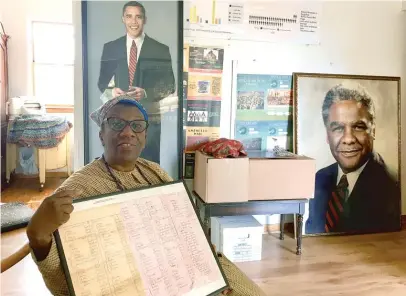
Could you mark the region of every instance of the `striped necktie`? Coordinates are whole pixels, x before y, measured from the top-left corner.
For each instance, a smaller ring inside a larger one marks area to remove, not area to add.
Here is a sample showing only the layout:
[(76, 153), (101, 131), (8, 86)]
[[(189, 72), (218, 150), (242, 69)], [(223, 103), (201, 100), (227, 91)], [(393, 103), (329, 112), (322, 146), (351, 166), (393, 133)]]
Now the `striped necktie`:
[(348, 183), (347, 176), (343, 175), (340, 180), (336, 188), (333, 192), (328, 204), (328, 208), (326, 214), (325, 232), (332, 232), (336, 230), (344, 210), (344, 206), (348, 193)]
[(129, 86), (132, 86), (135, 74), (137, 61), (137, 47), (134, 40), (133, 39), (130, 52), (129, 67)]

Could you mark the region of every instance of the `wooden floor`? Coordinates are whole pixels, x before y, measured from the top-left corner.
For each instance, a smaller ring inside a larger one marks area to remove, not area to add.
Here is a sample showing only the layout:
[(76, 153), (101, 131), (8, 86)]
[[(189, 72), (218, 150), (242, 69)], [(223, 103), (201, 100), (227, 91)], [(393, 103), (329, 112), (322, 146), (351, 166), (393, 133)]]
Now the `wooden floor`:
[[(296, 241), (287, 234), (284, 241), (280, 241), (277, 234), (264, 234), (263, 239), (262, 261), (239, 263), (236, 264), (269, 295), (276, 296), (306, 295), (317, 296), (343, 295), (356, 296), (406, 296), (406, 231), (401, 232), (372, 235), (325, 237), (307, 237), (303, 239), (303, 255), (298, 257), (295, 253)], [(1, 275), (1, 295), (13, 296), (38, 295), (49, 295), (35, 266), (30, 257), (26, 257), (23, 261)], [(47, 178), (47, 186), (43, 192), (39, 194), (36, 182), (32, 180), (19, 182), (2, 192), (1, 202), (14, 201), (18, 198), (36, 208), (42, 199), (53, 191), (64, 179), (51, 180)]]
[(406, 296), (406, 231), (401, 232), (372, 235), (329, 237), (308, 237), (303, 239), (303, 253), (301, 257), (294, 254), (295, 246), (295, 240), (286, 237), (284, 241), (279, 241), (277, 235), (263, 235), (263, 259), (259, 262), (242, 263), (237, 265), (265, 291), (271, 296), (310, 295), (330, 296), (334, 295), (363, 296)]
[(42, 192), (38, 191), (40, 187), (38, 178), (22, 178), (12, 181), (1, 193), (1, 202), (5, 203), (10, 202), (18, 201), (26, 203), (29, 206), (34, 209), (38, 208), (39, 205), (46, 196), (51, 195), (56, 188), (61, 185), (66, 178), (51, 178), (47, 177), (45, 185)]

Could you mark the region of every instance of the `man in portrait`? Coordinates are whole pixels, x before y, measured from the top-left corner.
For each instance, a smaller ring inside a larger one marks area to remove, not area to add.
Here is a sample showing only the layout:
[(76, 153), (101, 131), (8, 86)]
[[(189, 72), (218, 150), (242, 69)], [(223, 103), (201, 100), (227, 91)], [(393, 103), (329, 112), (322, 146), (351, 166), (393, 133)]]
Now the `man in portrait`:
[(319, 170), (316, 174), (315, 193), (314, 199), (310, 199), (309, 212), (309, 218), (306, 223), (306, 234), (325, 233), (360, 233), (394, 231), (400, 229), (400, 192), (399, 183), (389, 173), (383, 159), (378, 152), (374, 150), (375, 132), (375, 111), (373, 99), (361, 86), (348, 87), (341, 84), (330, 89), (325, 96), (322, 108), (322, 116), (331, 153), (337, 162)]
[(160, 163), (160, 155), (161, 118), (160, 107), (160, 101), (175, 92), (175, 82), (170, 52), (168, 46), (161, 43), (147, 35), (144, 31), (147, 20), (146, 10), (142, 4), (136, 1), (130, 1), (123, 6), (122, 13), (122, 21), (125, 27), (126, 34), (115, 40), (106, 43), (103, 48), (100, 66), (100, 72), (98, 82), (98, 87), (102, 94), (101, 98), (103, 102), (121, 95), (126, 94), (137, 99), (147, 111), (151, 119), (147, 143), (143, 157), (149, 160)]

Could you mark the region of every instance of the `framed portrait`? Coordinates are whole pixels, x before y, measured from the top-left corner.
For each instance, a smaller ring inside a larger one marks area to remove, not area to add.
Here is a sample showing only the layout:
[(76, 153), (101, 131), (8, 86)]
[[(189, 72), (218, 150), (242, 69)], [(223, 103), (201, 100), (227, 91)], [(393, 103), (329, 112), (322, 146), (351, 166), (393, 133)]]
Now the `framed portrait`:
[(294, 91), (294, 148), (296, 153), (316, 159), (315, 195), (309, 202), (309, 207), (304, 217), (304, 235), (374, 233), (401, 230), (401, 221), (400, 164), (401, 160), (400, 117), (400, 77), (393, 77), (300, 73), (293, 73)]
[(82, 1), (82, 26), (84, 105), (85, 159), (85, 164), (102, 155), (103, 149), (99, 137), (99, 127), (89, 120), (89, 115), (107, 101), (121, 94), (126, 93), (137, 98), (147, 111), (149, 124), (147, 131), (146, 146), (139, 157), (158, 163), (175, 180), (181, 178), (183, 137), (182, 127), (183, 91), (182, 83), (183, 63), (183, 1), (146, 1)]

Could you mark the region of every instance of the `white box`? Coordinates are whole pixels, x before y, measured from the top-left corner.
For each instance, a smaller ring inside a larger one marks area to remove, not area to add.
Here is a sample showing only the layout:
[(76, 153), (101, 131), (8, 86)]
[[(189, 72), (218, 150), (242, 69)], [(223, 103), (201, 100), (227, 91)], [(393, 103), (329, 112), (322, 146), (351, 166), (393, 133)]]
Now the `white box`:
[(229, 216), (225, 217), (211, 217), (211, 241), (213, 245), (215, 245), (217, 251), (222, 252), (231, 262), (240, 262), (261, 260), (262, 256), (262, 245), (263, 227), (253, 216)]

